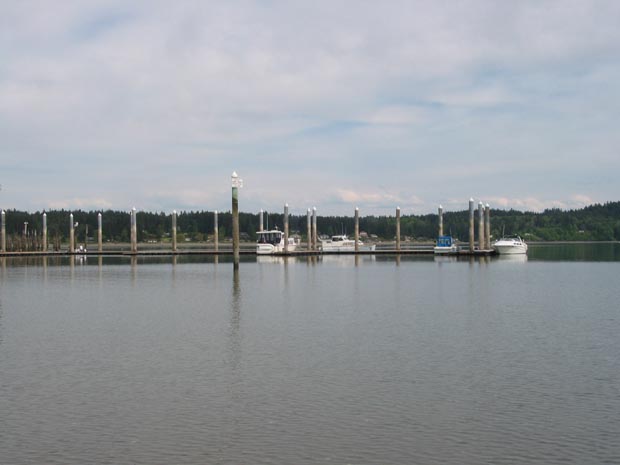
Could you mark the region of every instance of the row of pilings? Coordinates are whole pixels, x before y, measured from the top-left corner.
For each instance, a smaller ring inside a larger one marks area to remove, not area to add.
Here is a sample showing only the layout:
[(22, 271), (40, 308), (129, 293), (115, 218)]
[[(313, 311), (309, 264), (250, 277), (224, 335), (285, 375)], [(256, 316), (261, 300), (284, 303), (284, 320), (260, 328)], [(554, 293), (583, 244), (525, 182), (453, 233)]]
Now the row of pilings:
[[(469, 199), (469, 252), (491, 251), (490, 232), (490, 205), (483, 206), (481, 201), (478, 205), (478, 246), (476, 250), (475, 235), (475, 214), (474, 199)], [(232, 241), (234, 262), (238, 264), (240, 247), (239, 234), (239, 190), (242, 186), (242, 181), (235, 171), (232, 176)], [(306, 248), (307, 252), (319, 252), (317, 224), (317, 208), (307, 209), (307, 241)], [(48, 252), (47, 214), (43, 212), (43, 229), (41, 237), (36, 236), (32, 244), (27, 243), (29, 237), (26, 233), (27, 222), (24, 226), (25, 230), (23, 237), (24, 243), (19, 244), (20, 248)], [(137, 232), (137, 212), (134, 207), (130, 213), (130, 249), (133, 254), (138, 253)], [(69, 253), (77, 253), (82, 252), (83, 248), (76, 247), (75, 229), (78, 225), (71, 212), (69, 216)], [(7, 253), (6, 218), (6, 213), (2, 210), (0, 224), (0, 253)], [(284, 253), (288, 254), (289, 220), (289, 206), (285, 203), (284, 210)], [(395, 252), (401, 252), (401, 243), (400, 224), (401, 212), (400, 207), (396, 207), (396, 231)], [(354, 232), (355, 252), (359, 251), (360, 238), (359, 229), (359, 208), (356, 206), (354, 216), (355, 221)], [(175, 209), (172, 215), (172, 252), (177, 254), (177, 213)], [(103, 253), (102, 214), (98, 213), (97, 248), (98, 253)], [(218, 239), (218, 212), (214, 211), (214, 247), (216, 254), (219, 250)], [(439, 221), (438, 236), (444, 236), (443, 208), (439, 206)], [(259, 215), (259, 231), (264, 231), (263, 218), (263, 209)], [(60, 245), (59, 238), (54, 238), (54, 249), (59, 251)]]
[[(23, 233), (9, 237), (6, 233), (6, 212), (2, 211), (0, 239), (0, 251), (5, 253), (9, 250), (30, 251), (47, 251), (51, 245), (54, 251), (60, 251), (60, 237), (54, 237), (49, 243), (46, 212), (42, 214), (42, 221), (43, 229), (41, 234), (27, 234), (25, 225)], [(476, 211), (473, 199), (470, 199), (469, 218), (469, 233), (468, 250), (490, 250), (490, 206), (483, 207), (482, 202), (478, 204), (477, 216), (478, 234), (478, 241), (475, 241)], [(317, 226), (317, 207), (307, 209), (306, 251), (320, 251)], [(76, 230), (79, 224), (75, 220), (71, 212), (68, 219), (69, 252), (77, 252), (81, 251), (77, 243)], [(130, 212), (130, 250), (133, 254), (138, 252), (137, 231), (137, 211), (134, 207)], [(173, 210), (171, 217), (171, 252), (178, 252), (177, 229), (177, 211)], [(355, 252), (359, 251), (360, 237), (360, 210), (357, 206), (354, 211), (354, 230)], [(214, 239), (213, 248), (215, 252), (219, 252), (219, 231), (218, 210), (213, 213), (213, 235)], [(395, 209), (396, 229), (394, 251), (401, 251), (400, 216), (400, 207)], [(97, 213), (97, 252), (103, 252), (103, 240), (102, 213)], [(288, 245), (289, 229), (289, 205), (284, 204), (284, 226), (285, 246)], [(233, 211), (233, 239), (238, 233), (238, 188)], [(444, 236), (444, 230), (443, 207), (439, 206), (438, 215), (438, 236)], [(259, 231), (264, 231), (264, 210), (259, 211)], [(237, 241), (233, 241), (233, 249), (237, 248)], [(10, 242), (7, 247), (7, 238)]]

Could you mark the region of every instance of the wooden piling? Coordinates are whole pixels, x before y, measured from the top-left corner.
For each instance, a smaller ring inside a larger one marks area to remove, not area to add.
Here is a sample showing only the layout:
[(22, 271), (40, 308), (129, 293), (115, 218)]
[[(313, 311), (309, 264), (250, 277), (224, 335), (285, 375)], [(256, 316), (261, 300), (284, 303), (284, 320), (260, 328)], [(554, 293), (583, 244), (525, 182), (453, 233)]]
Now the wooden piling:
[(475, 246), (474, 227), (474, 202), (473, 198), (470, 198), (469, 203), (469, 251), (473, 254)]
[(171, 221), (172, 223), (172, 250), (173, 252), (177, 252), (177, 214), (176, 210), (173, 210)]
[(102, 225), (102, 214), (98, 212), (98, 251), (100, 254), (103, 250), (103, 246)]
[(485, 234), (486, 244), (485, 248), (488, 250), (491, 250), (492, 246), (491, 247), (490, 228), (490, 206), (487, 202), (485, 209)]
[(261, 232), (264, 230), (263, 223), (263, 209), (261, 209), (259, 213), (259, 232)]
[(354, 235), (355, 247), (354, 245), (355, 252), (359, 252), (359, 209), (357, 206), (355, 209), (355, 220), (354, 231)]
[(1, 234), (0, 241), (0, 248), (2, 253), (6, 252), (6, 212), (2, 209), (1, 215), (0, 236)]
[(444, 235), (443, 228), (443, 208), (440, 204), (438, 210), (438, 219), (439, 223), (438, 230), (438, 236), (442, 236)]
[(479, 249), (482, 250), (485, 248), (486, 242), (485, 238), (484, 219), (484, 210), (483, 203), (480, 201), (478, 204), (478, 238), (479, 236), (478, 245)]
[(69, 239), (69, 249), (70, 253), (74, 253), (75, 251), (75, 230), (74, 217), (72, 213), (71, 213), (69, 218), (70, 222)]
[(316, 207), (313, 207), (312, 229), (312, 248), (315, 252), (317, 249), (318, 236), (317, 227), (317, 211)]
[(136, 209), (137, 208), (133, 207), (130, 213), (131, 239), (131, 253), (137, 253), (137, 218)]
[(215, 210), (214, 215), (214, 231), (213, 229), (214, 237), (214, 248), (215, 252), (219, 252), (219, 231), (218, 216), (218, 212), (219, 211)]
[(307, 210), (307, 250), (309, 251), (311, 250), (312, 238), (312, 225), (311, 214), (311, 210), (309, 207)]
[(238, 268), (239, 264), (240, 247), (239, 238), (239, 217), (238, 194), (238, 189), (240, 185), (240, 180), (237, 173), (233, 171), (232, 178), (232, 226), (233, 260), (234, 268)]
[(284, 207), (284, 253), (288, 253), (288, 249), (289, 249), (288, 245), (289, 231), (289, 209), (288, 204), (285, 204)]
[(397, 207), (396, 210), (396, 250), (400, 252), (401, 248), (401, 243), (400, 224), (400, 216), (401, 210), (400, 212), (400, 207)]
[(43, 228), (42, 235), (42, 250), (43, 252), (47, 252), (48, 246), (48, 239), (47, 220), (47, 216), (45, 212), (44, 212), (42, 216), (42, 223)]

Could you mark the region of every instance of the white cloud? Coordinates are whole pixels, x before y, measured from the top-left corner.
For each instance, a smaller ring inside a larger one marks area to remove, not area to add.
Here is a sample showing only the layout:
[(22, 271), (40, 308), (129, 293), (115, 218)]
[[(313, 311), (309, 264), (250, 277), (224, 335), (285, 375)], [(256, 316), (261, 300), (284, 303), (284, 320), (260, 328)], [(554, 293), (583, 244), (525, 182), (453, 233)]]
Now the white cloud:
[[(574, 206), (573, 193), (582, 189), (593, 202), (618, 199), (620, 191), (616, 185), (596, 183), (596, 177), (620, 168), (616, 148), (620, 141), (614, 124), (620, 99), (620, 32), (615, 19), (620, 16), (620, 3), (612, 1), (571, 1), (515, 2), (470, 1), (454, 3), (394, 1), (387, 4), (348, 2), (303, 4), (243, 1), (238, 3), (166, 2), (67, 1), (59, 5), (28, 1), (6, 4), (0, 23), (0, 172), (22, 161), (3, 183), (2, 201), (16, 207), (36, 208), (35, 191), (17, 188), (33, 177), (32, 166), (61, 168), (72, 186), (38, 177), (49, 198), (102, 200), (116, 206), (138, 201), (153, 208), (228, 203), (225, 185), (232, 169), (243, 170), (263, 182), (248, 185), (250, 207), (262, 204), (279, 205), (286, 198), (299, 205), (332, 202), (329, 208), (349, 212), (348, 202), (366, 204), (366, 208), (387, 212), (388, 204), (405, 203), (420, 211), (434, 211), (436, 203), (481, 192), (517, 208), (544, 208), (553, 204)], [(395, 185), (387, 194), (380, 186)]]

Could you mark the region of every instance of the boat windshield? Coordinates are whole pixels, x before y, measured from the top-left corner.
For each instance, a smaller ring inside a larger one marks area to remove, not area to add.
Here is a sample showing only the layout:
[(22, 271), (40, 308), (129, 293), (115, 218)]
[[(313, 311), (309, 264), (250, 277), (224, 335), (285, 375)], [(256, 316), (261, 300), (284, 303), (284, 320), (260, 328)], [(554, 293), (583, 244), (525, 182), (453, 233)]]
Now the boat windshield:
[(265, 232), (259, 232), (258, 234), (257, 243), (262, 244), (268, 244), (277, 245), (281, 243), (282, 232), (278, 231), (269, 231)]

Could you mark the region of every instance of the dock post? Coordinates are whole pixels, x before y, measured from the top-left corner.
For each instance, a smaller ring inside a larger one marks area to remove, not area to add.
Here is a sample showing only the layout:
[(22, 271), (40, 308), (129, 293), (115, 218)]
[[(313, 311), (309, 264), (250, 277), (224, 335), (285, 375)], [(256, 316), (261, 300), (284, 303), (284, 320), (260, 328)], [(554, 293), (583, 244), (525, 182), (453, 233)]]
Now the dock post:
[(485, 235), (486, 243), (485, 247), (487, 250), (491, 250), (490, 228), (490, 206), (487, 202), (485, 209)]
[(288, 253), (288, 249), (289, 227), (289, 209), (288, 204), (287, 202), (284, 206), (284, 253), (286, 254)]
[(317, 251), (318, 250), (317, 245), (318, 234), (317, 229), (317, 211), (316, 207), (313, 207), (312, 231), (312, 246), (313, 250)]
[(98, 252), (102, 254), (103, 248), (102, 225), (102, 214), (98, 212)]
[(177, 251), (177, 214), (176, 210), (173, 210), (171, 222), (172, 222), (172, 250), (175, 254)]
[(137, 226), (136, 209), (137, 208), (133, 207), (130, 213), (131, 217), (130, 225), (131, 227), (131, 252), (136, 254), (137, 250)]
[(401, 249), (401, 245), (400, 224), (400, 207), (397, 207), (396, 210), (396, 249), (399, 253)]
[(443, 236), (443, 209), (442, 205), (439, 205), (438, 212), (438, 219), (439, 223), (438, 236)]
[(218, 212), (219, 211), (215, 210), (214, 215), (214, 248), (215, 252), (219, 252), (219, 231), (218, 216)]
[(261, 232), (264, 230), (263, 225), (263, 209), (260, 209), (259, 216), (259, 232)]
[(469, 203), (469, 250), (472, 254), (474, 251), (475, 244), (474, 229), (474, 202), (473, 198), (470, 198)]
[(6, 214), (4, 210), (2, 210), (1, 215), (1, 229), (0, 233), (1, 235), (0, 240), (0, 244), (1, 252), (6, 252)]
[(480, 201), (478, 205), (478, 233), (479, 239), (478, 244), (479, 250), (485, 249), (486, 242), (485, 238), (484, 217), (484, 207), (482, 202)]
[(43, 252), (47, 252), (48, 246), (48, 241), (47, 220), (47, 216), (45, 212), (44, 211), (42, 220), (43, 220), (42, 244), (42, 250)]
[(74, 217), (72, 213), (71, 213), (69, 218), (70, 222), (69, 239), (69, 249), (70, 253), (74, 253), (75, 251), (75, 230)]
[(355, 209), (355, 220), (354, 231), (355, 249), (355, 253), (359, 252), (359, 209), (357, 206)]
[(238, 190), (241, 185), (241, 181), (236, 172), (233, 172), (231, 179), (232, 181), (232, 226), (233, 258), (234, 269), (238, 269), (239, 265), (240, 244), (239, 243), (239, 217), (238, 194)]
[(311, 210), (309, 207), (307, 210), (307, 250), (309, 251), (311, 250), (312, 238), (312, 225), (311, 214)]

